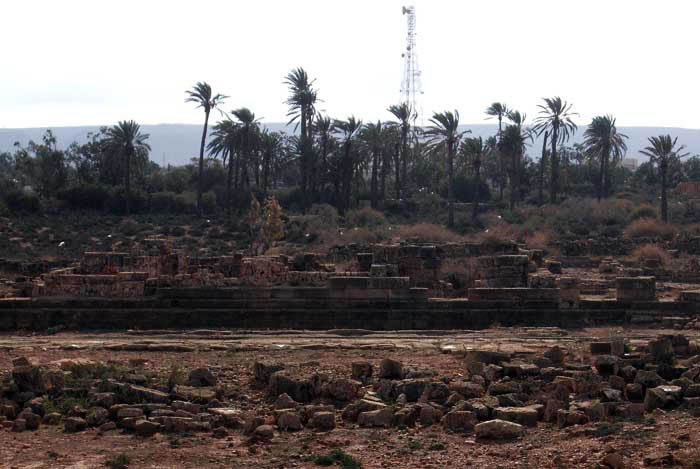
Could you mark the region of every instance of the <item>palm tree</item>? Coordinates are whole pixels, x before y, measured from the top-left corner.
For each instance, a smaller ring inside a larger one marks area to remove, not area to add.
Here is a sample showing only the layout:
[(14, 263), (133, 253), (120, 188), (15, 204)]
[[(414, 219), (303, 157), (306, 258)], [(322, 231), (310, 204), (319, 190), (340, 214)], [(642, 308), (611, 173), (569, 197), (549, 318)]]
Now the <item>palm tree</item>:
[(283, 135), (279, 132), (272, 132), (265, 128), (260, 135), (263, 154), (262, 165), (262, 188), (265, 192), (268, 190), (272, 168), (274, 168), (279, 157), (283, 150)]
[(538, 205), (542, 206), (543, 202), (543, 193), (544, 179), (547, 156), (547, 146), (549, 131), (545, 129), (543, 141), (542, 150), (539, 167), (539, 184)]
[(545, 104), (537, 105), (540, 109), (540, 116), (537, 117), (534, 130), (539, 134), (549, 131), (552, 150), (551, 151), (551, 176), (550, 199), (551, 203), (557, 203), (557, 195), (559, 191), (559, 162), (557, 152), (557, 146), (566, 143), (576, 130), (578, 126), (571, 120), (577, 113), (572, 112), (572, 105), (558, 97), (552, 98), (543, 98)]
[(378, 205), (378, 178), (379, 166), (381, 161), (385, 134), (385, 128), (380, 120), (376, 124), (372, 123), (366, 124), (360, 132), (360, 136), (369, 149), (371, 156), (370, 190), (371, 196), (371, 206), (376, 209)]
[(234, 161), (236, 157), (236, 153), (240, 152), (240, 125), (230, 119), (226, 119), (219, 122), (213, 126), (212, 138), (207, 146), (210, 155), (216, 156), (221, 156), (222, 160), (227, 166), (227, 185), (226, 192), (227, 210), (230, 217), (232, 205), (232, 185)]
[[(397, 126), (399, 127), (401, 136), (400, 147), (400, 157), (399, 155), (400, 166), (395, 167), (396, 177), (396, 187), (397, 199), (401, 198), (401, 180), (405, 189), (407, 185), (407, 165), (409, 146), (409, 135), (411, 128), (411, 122), (416, 120), (417, 114), (408, 103), (402, 103), (399, 105), (392, 105), (387, 109), (398, 121)], [(401, 173), (401, 177), (399, 179), (399, 173)]]
[(677, 162), (682, 158), (688, 156), (688, 153), (682, 153), (685, 148), (684, 144), (676, 148), (677, 138), (672, 139), (670, 135), (661, 135), (657, 137), (651, 137), (647, 140), (652, 144), (639, 152), (650, 158), (650, 162), (658, 166), (661, 185), (661, 216), (664, 223), (668, 222), (667, 187), (667, 171), (670, 165)]
[(485, 143), (481, 137), (476, 137), (472, 138), (467, 138), (462, 141), (461, 152), (469, 159), (474, 171), (474, 188), (472, 212), (472, 222), (476, 223), (478, 216), (478, 207), (480, 195), (480, 189), (481, 185), (480, 172), (482, 159), (488, 151), (487, 143)]
[(250, 185), (249, 182), (248, 168), (252, 162), (252, 154), (254, 150), (258, 145), (259, 139), (259, 124), (254, 113), (247, 108), (243, 107), (230, 112), (238, 121), (240, 132), (241, 158), (240, 157), (241, 181), (241, 187), (246, 187)]
[(308, 194), (309, 184), (313, 185), (313, 181), (310, 181), (313, 172), (312, 167), (312, 124), (315, 113), (315, 107), (318, 92), (313, 87), (314, 80), (310, 80), (307, 73), (303, 68), (299, 67), (291, 71), (285, 78), (285, 83), (288, 87), (290, 93), (286, 103), (289, 107), (288, 115), (290, 119), (289, 124), (295, 122), (300, 129), (300, 150), (301, 154), (300, 163), (301, 185), (304, 209), (308, 204)]
[(334, 130), (341, 132), (344, 138), (343, 147), (343, 155), (340, 164), (340, 181), (342, 185), (342, 189), (339, 195), (339, 212), (343, 214), (350, 207), (351, 193), (351, 187), (356, 163), (354, 160), (351, 150), (352, 144), (356, 135), (362, 127), (362, 121), (358, 120), (353, 116), (344, 121), (340, 120), (335, 120), (333, 126)]
[(518, 124), (507, 125), (503, 132), (498, 146), (500, 153), (508, 160), (508, 171), (510, 175), (511, 188), (510, 199), (510, 210), (514, 209), (519, 197), (520, 187), (520, 181), (521, 163), (523, 156), (526, 143), (531, 137), (529, 129), (524, 129)]
[[(498, 119), (498, 130), (497, 139), (500, 144), (502, 129), (502, 123), (504, 118), (509, 114), (510, 110), (505, 103), (498, 102), (494, 102), (486, 109), (487, 119), (496, 118)], [(502, 200), (506, 181), (505, 175), (506, 171), (505, 166), (506, 166), (503, 155), (498, 154), (496, 155), (499, 168), (498, 182), (500, 190), (499, 193), (499, 200)]]
[(440, 113), (434, 113), (430, 121), (432, 125), (427, 128), (425, 132), (430, 148), (434, 150), (444, 145), (446, 151), (448, 168), (448, 227), (454, 227), (454, 156), (456, 148), (465, 132), (459, 132), (459, 114), (456, 109), (454, 112), (448, 111)]
[(598, 201), (609, 196), (610, 188), (609, 166), (612, 164), (613, 167), (621, 160), (627, 149), (625, 141), (628, 137), (625, 135), (617, 132), (616, 124), (616, 119), (610, 115), (594, 117), (584, 134), (585, 153), (590, 157), (599, 157), (600, 167), (598, 178), (598, 188), (597, 195)]
[(149, 138), (149, 134), (141, 134), (140, 127), (134, 120), (129, 121), (121, 121), (116, 125), (106, 130), (106, 137), (104, 144), (108, 150), (124, 157), (125, 163), (126, 211), (127, 215), (130, 215), (131, 192), (131, 183), (130, 170), (132, 157), (138, 152), (143, 152), (147, 153), (152, 148), (145, 142)]
[(319, 167), (317, 167), (317, 171), (319, 174), (316, 179), (322, 189), (328, 180), (329, 165), (328, 156), (334, 143), (333, 136), (333, 119), (318, 113), (314, 119), (312, 131), (317, 136), (318, 142), (318, 146), (321, 158)]
[(498, 119), (498, 123), (499, 127), (498, 133), (499, 139), (502, 131), (502, 124), (503, 118), (509, 114), (510, 110), (506, 104), (498, 102), (494, 102), (486, 109), (487, 119), (495, 117)]
[(197, 104), (197, 107), (203, 108), (205, 113), (205, 118), (201, 140), (200, 148), (198, 186), (197, 199), (197, 208), (201, 214), (201, 206), (203, 187), (203, 182), (204, 154), (209, 116), (211, 111), (223, 103), (227, 96), (219, 94), (213, 95), (211, 87), (207, 82), (199, 82), (190, 90), (186, 91), (187, 97), (185, 102), (192, 102)]

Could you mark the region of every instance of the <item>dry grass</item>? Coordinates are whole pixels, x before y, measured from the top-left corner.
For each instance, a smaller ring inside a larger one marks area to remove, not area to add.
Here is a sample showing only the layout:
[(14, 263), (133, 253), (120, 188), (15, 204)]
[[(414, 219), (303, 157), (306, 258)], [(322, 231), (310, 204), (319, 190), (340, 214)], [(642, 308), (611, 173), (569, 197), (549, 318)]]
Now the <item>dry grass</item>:
[(630, 238), (662, 238), (667, 239), (673, 236), (677, 231), (673, 225), (663, 223), (651, 218), (641, 218), (630, 223), (627, 227), (624, 232), (625, 237)]
[(391, 226), (390, 235), (392, 239), (396, 238), (400, 240), (405, 240), (414, 238), (423, 243), (443, 243), (464, 241), (463, 237), (453, 232), (442, 226), (430, 223), (419, 223), (411, 225), (403, 225)]
[(647, 244), (636, 249), (632, 252), (630, 257), (640, 263), (647, 260), (658, 261), (662, 265), (668, 265), (671, 261), (671, 256), (665, 249), (657, 245)]

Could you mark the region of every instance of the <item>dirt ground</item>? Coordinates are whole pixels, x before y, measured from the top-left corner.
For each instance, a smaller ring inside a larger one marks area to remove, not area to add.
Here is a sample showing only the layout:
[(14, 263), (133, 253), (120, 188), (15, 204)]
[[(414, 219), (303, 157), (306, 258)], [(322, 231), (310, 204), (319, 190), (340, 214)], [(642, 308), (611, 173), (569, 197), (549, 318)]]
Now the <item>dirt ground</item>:
[[(336, 429), (322, 433), (307, 429), (296, 432), (278, 432), (271, 441), (250, 444), (241, 431), (232, 431), (223, 439), (213, 438), (211, 433), (159, 433), (147, 439), (119, 430), (103, 432), (93, 428), (77, 433), (63, 433), (58, 426), (42, 425), (38, 431), (13, 432), (0, 428), (0, 468), (103, 468), (124, 454), (131, 468), (319, 468), (313, 458), (339, 448), (361, 463), (362, 468), (596, 468), (611, 450), (624, 457), (624, 468), (659, 467), (700, 468), (700, 420), (683, 410), (662, 411), (657, 409), (638, 421), (619, 421), (612, 431), (605, 431), (600, 422), (560, 429), (554, 424), (540, 422), (520, 439), (502, 442), (480, 441), (470, 434), (448, 432), (439, 425), (411, 428), (368, 429), (337, 419)], [(64, 358), (87, 358), (129, 366), (150, 381), (162, 380), (175, 369), (187, 370), (207, 366), (216, 375), (226, 397), (226, 405), (248, 412), (269, 413), (270, 401), (263, 390), (253, 385), (253, 363), (258, 360), (273, 360), (331, 376), (350, 377), (351, 362), (366, 359), (376, 366), (382, 358), (395, 358), (405, 365), (435, 369), (439, 377), (459, 378), (468, 376), (463, 352), (471, 349), (508, 351), (524, 359), (557, 344), (585, 360), (590, 341), (614, 337), (625, 337), (633, 347), (667, 331), (643, 329), (592, 329), (569, 331), (553, 328), (500, 328), (481, 331), (378, 332), (354, 331), (302, 332), (206, 331), (132, 331), (121, 333), (61, 333), (54, 335), (0, 335), (0, 375), (9, 372), (12, 360), (23, 355), (41, 364)], [(170, 345), (182, 351), (147, 351), (148, 346)]]

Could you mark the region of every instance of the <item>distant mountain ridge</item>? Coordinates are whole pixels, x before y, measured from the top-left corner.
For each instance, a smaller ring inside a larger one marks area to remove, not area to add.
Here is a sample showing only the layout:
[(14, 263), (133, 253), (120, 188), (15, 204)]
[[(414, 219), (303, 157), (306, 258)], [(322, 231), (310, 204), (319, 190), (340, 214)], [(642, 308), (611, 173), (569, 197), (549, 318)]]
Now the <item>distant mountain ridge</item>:
[[(142, 125), (142, 131), (151, 135), (148, 141), (152, 148), (151, 159), (158, 164), (180, 165), (188, 163), (192, 157), (198, 157), (202, 126), (197, 124), (157, 124), (155, 125)], [(64, 148), (74, 141), (81, 143), (86, 141), (87, 134), (99, 130), (100, 126), (77, 126), (73, 127), (0, 128), (0, 152), (12, 151), (15, 141), (25, 145), (31, 140), (38, 142), (47, 129), (51, 129), (56, 137), (59, 147)], [(639, 150), (647, 146), (647, 137), (663, 134), (669, 134), (678, 138), (679, 143), (685, 145), (691, 155), (700, 155), (700, 129), (667, 128), (659, 127), (620, 127), (618, 131), (629, 136), (627, 157), (646, 161), (646, 157), (638, 154)], [(487, 137), (496, 134), (497, 124), (482, 123), (480, 124), (466, 124), (460, 127), (473, 131), (471, 136)], [(283, 123), (265, 123), (264, 126), (274, 131), (284, 130), (289, 133), (294, 133), (294, 125), (288, 126)], [(535, 159), (539, 158), (542, 142), (537, 138), (528, 149), (528, 154)], [(568, 143), (582, 142), (585, 127), (581, 126), (573, 139)]]

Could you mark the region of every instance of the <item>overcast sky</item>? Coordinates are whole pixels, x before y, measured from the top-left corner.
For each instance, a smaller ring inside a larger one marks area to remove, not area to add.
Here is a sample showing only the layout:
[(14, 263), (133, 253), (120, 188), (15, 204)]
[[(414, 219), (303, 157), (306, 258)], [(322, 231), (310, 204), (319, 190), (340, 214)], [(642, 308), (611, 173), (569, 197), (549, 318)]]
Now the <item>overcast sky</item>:
[[(323, 102), (317, 106), (338, 119), (353, 114), (364, 120), (387, 119), (386, 106), (399, 101), (406, 18), (400, 13), (404, 2), (393, 0), (351, 0), (159, 1), (1, 0), (0, 55), (0, 127), (27, 127), (106, 124), (129, 118), (144, 123), (200, 123), (203, 113), (184, 101), (184, 91), (200, 79), (209, 82), (215, 91), (229, 95), (225, 110), (247, 106), (267, 123), (286, 120), (284, 75), (294, 67), (303, 66), (316, 81)], [(423, 109), (427, 112), (458, 109), (463, 123), (484, 123), (483, 109), (497, 99), (534, 117), (541, 97), (559, 95), (573, 103), (580, 116), (576, 121), (586, 124), (594, 114), (614, 113), (620, 126), (658, 126), (700, 128), (698, 45), (699, 2), (690, 0), (481, 0), (459, 1), (417, 0), (418, 60), (423, 73)]]

